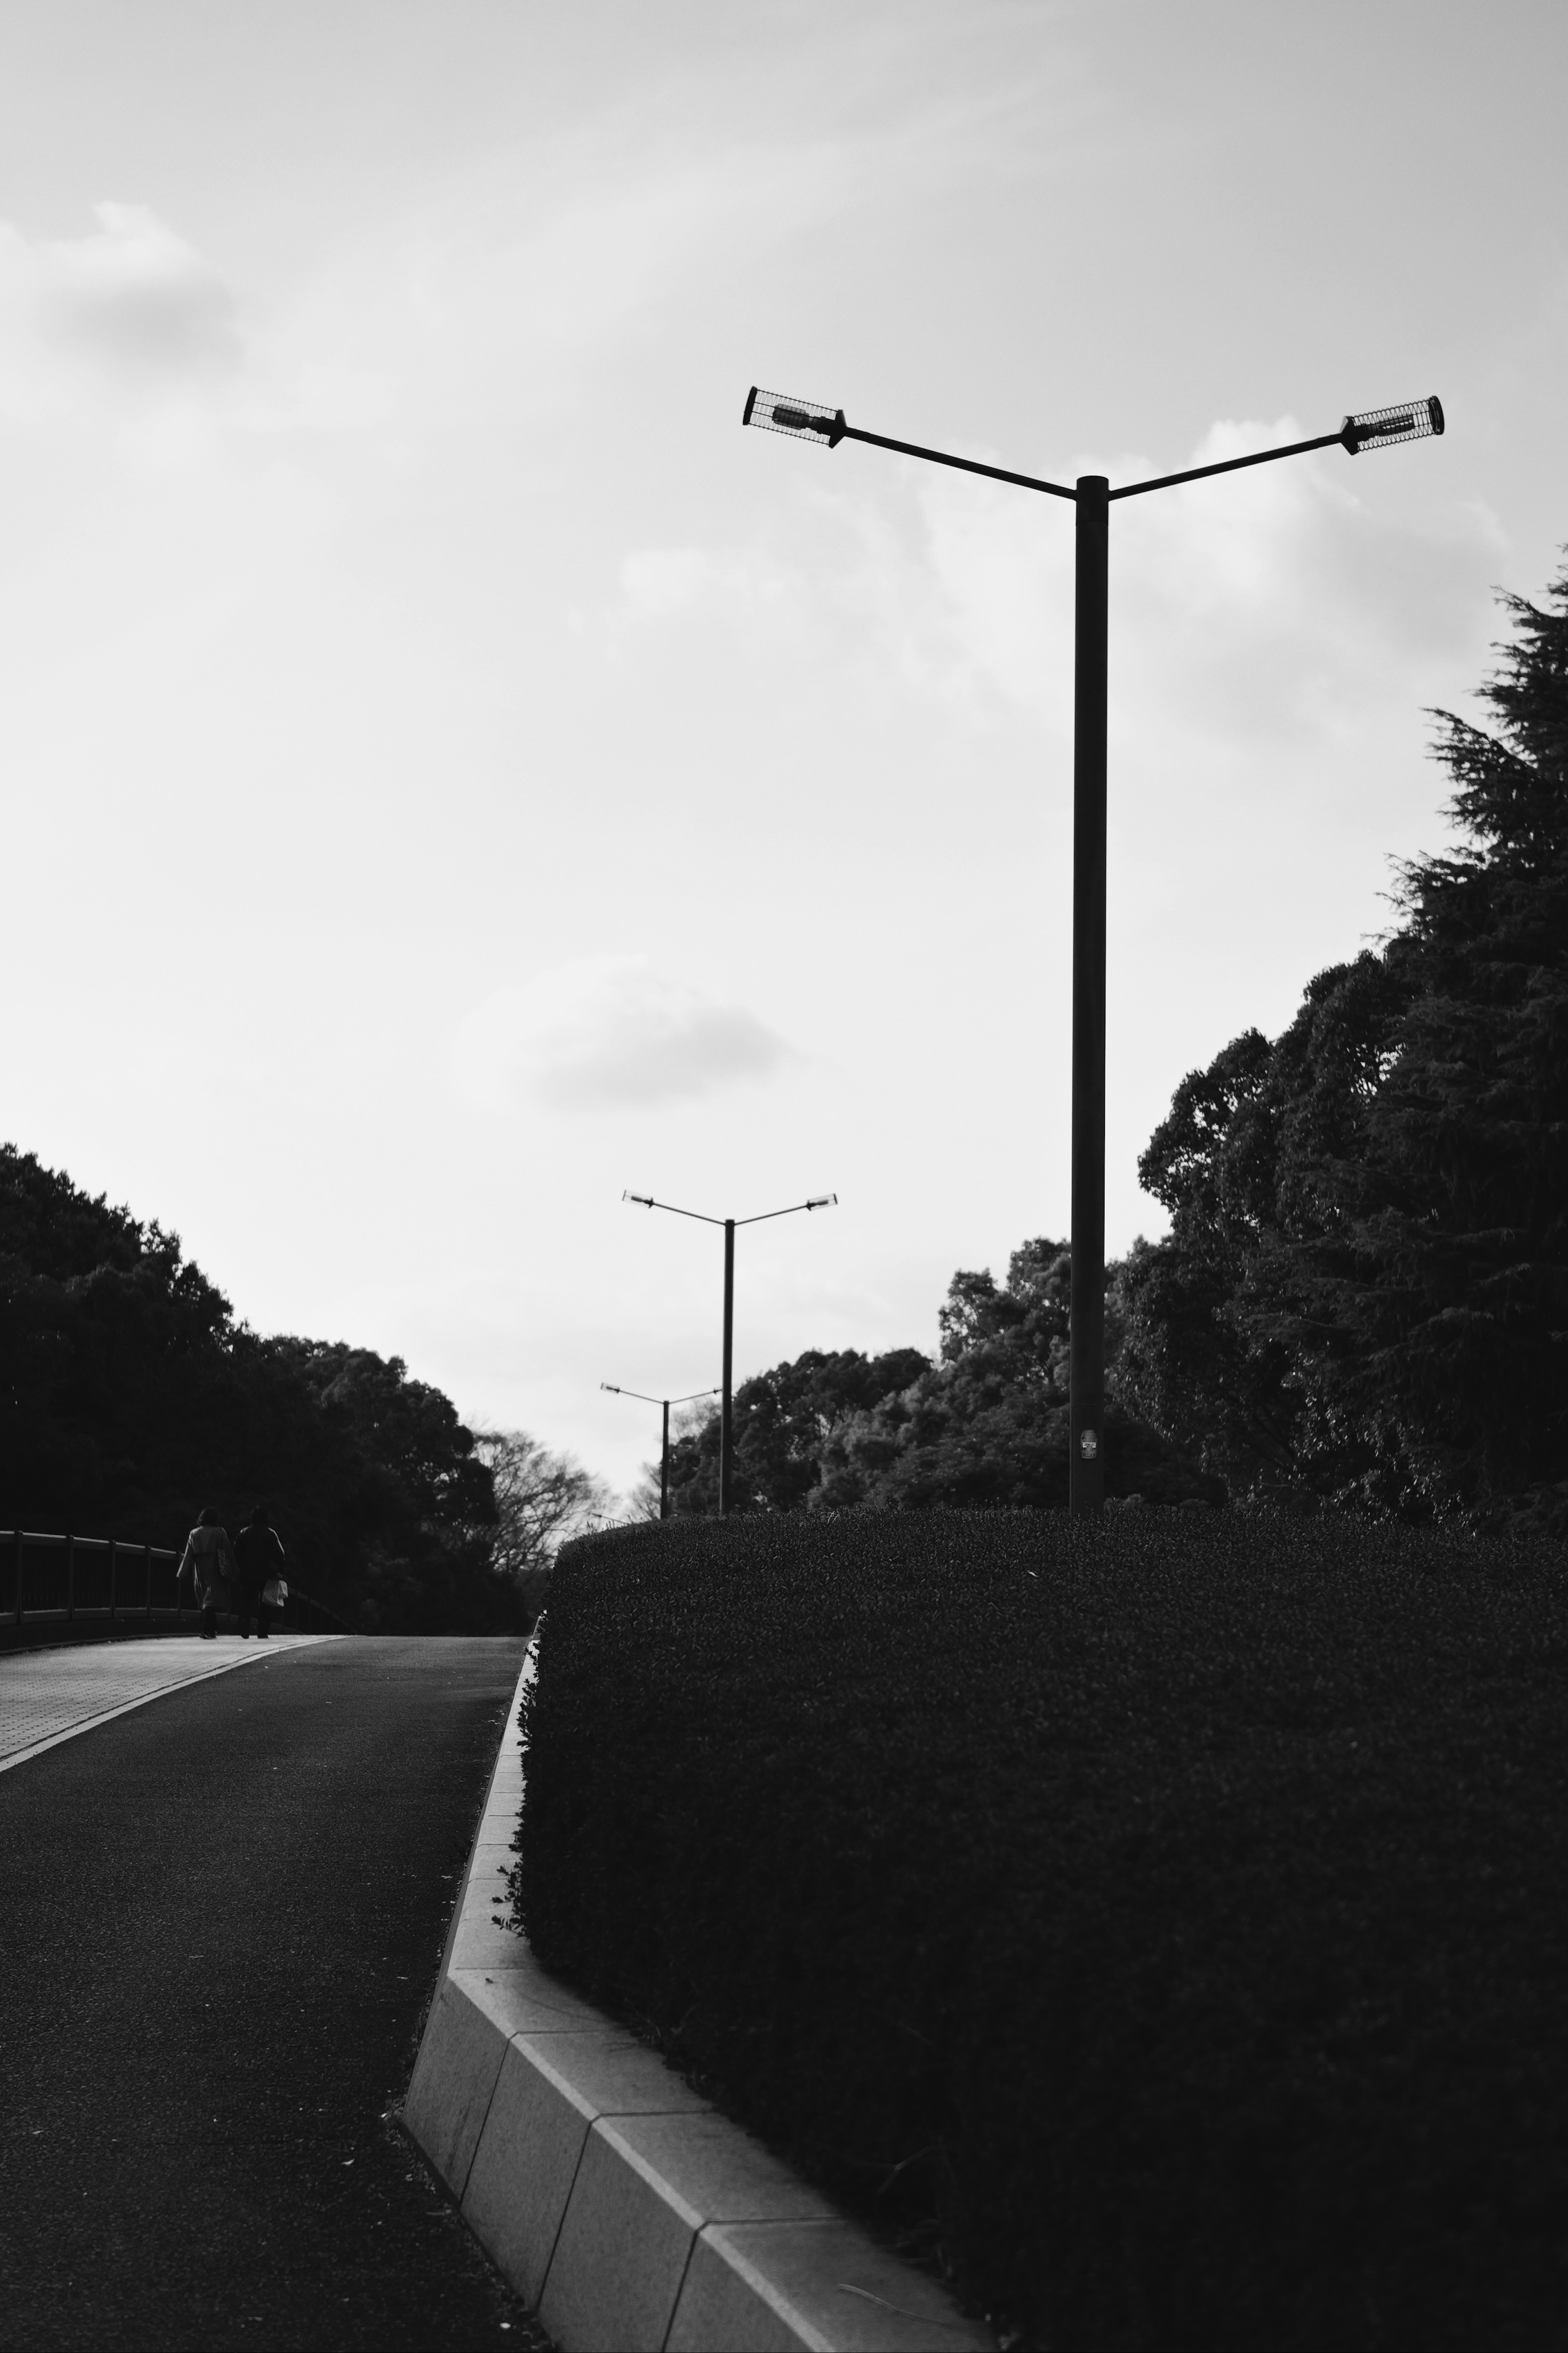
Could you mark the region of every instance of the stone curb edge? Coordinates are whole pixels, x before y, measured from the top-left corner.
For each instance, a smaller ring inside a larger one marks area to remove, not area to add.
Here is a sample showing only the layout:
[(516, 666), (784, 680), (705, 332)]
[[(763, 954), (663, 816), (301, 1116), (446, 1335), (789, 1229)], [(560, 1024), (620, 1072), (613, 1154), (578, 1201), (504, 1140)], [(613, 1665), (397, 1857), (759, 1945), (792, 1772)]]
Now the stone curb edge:
[(494, 1917), (496, 1876), (510, 1869), (523, 1780), (518, 1711), (535, 1661), (531, 1642), (513, 1696), (405, 2108), (402, 2123), (448, 2188), (474, 2234), (564, 2353), (994, 2353), (995, 2339), (927, 2276), (884, 2250), (747, 2134), (700, 2099), (659, 2057), (542, 1970), (522, 1940)]

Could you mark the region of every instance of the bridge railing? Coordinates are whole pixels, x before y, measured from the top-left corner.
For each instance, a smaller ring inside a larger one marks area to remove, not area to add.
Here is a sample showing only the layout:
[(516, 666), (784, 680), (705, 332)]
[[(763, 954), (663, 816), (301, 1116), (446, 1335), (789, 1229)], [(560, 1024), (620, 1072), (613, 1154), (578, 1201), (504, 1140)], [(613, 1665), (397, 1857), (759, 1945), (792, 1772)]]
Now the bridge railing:
[[(111, 1627), (143, 1625), (152, 1631), (199, 1622), (194, 1599), (185, 1601), (177, 1574), (180, 1554), (168, 1548), (119, 1539), (16, 1529), (0, 1531), (0, 1640), (19, 1638), (22, 1630), (42, 1630), (50, 1620), (76, 1631), (83, 1622)], [(289, 1599), (275, 1616), (290, 1631), (352, 1631), (341, 1618), (303, 1592), (285, 1572)]]

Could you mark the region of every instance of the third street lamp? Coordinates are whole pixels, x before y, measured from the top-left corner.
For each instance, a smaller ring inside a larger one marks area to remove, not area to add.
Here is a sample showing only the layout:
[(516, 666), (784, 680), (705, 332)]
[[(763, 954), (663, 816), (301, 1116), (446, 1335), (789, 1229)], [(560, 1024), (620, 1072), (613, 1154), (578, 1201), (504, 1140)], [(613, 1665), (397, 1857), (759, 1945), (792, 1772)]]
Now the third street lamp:
[(732, 1406), (732, 1350), (734, 1238), (736, 1228), (837, 1204), (836, 1192), (746, 1219), (718, 1219), (626, 1191), (622, 1199), (724, 1228), (724, 1273), (721, 1380), (720, 1493), (720, 1515), (729, 1514), (733, 1459)]
[(660, 1482), (660, 1521), (669, 1517), (669, 1418), (671, 1407), (719, 1393), (716, 1389), (710, 1388), (675, 1398), (658, 1398), (644, 1393), (631, 1391), (614, 1384), (601, 1381), (600, 1389), (613, 1394), (628, 1397), (646, 1402), (659, 1404), (662, 1408), (662, 1432)]
[(840, 408), (752, 387), (742, 423), (834, 448), (849, 439), (1072, 501), (1076, 507), (1075, 683), (1073, 868), (1072, 1125), (1069, 1470), (1070, 1506), (1075, 1514), (1099, 1514), (1103, 1501), (1107, 698), (1109, 506), (1111, 501), (1338, 444), (1350, 454), (1444, 433), (1444, 413), (1436, 396), (1344, 417), (1340, 429), (1279, 448), (1112, 489), (1105, 477), (1086, 474), (1069, 487), (852, 427)]

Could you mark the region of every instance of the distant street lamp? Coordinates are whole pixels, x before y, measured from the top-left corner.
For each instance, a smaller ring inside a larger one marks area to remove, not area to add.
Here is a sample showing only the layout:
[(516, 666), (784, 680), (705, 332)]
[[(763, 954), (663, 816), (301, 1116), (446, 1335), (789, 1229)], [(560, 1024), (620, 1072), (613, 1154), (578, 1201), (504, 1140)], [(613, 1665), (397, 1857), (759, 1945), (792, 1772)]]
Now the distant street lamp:
[(736, 1228), (837, 1204), (837, 1193), (814, 1198), (782, 1209), (740, 1219), (717, 1218), (682, 1208), (626, 1191), (622, 1199), (724, 1228), (724, 1271), (721, 1384), (720, 1514), (729, 1515), (733, 1458), (732, 1407), (732, 1343), (734, 1238)]
[(720, 1392), (713, 1388), (676, 1398), (658, 1398), (644, 1393), (633, 1392), (613, 1384), (600, 1382), (601, 1390), (662, 1406), (662, 1433), (660, 1482), (660, 1521), (669, 1517), (669, 1418), (671, 1406), (691, 1401), (700, 1397), (710, 1397)]
[(1077, 508), (1075, 652), (1069, 1495), (1073, 1513), (1097, 1514), (1103, 1504), (1107, 695), (1109, 502), (1338, 444), (1350, 454), (1444, 433), (1443, 408), (1436, 396), (1345, 417), (1339, 430), (1275, 448), (1114, 489), (1103, 476), (1082, 476), (1068, 487), (848, 427), (842, 409), (752, 387), (742, 423), (832, 448), (851, 439), (1075, 502)]

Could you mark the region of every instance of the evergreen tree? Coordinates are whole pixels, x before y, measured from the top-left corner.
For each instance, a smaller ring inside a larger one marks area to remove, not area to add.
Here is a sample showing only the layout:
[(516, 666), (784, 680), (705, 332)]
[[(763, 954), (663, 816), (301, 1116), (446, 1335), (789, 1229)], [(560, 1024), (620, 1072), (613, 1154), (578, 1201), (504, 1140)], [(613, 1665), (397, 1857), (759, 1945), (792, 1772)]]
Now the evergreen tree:
[(1125, 1272), (1124, 1386), (1163, 1427), (1241, 1488), (1292, 1483), (1340, 1500), (1417, 1516), (1462, 1507), (1488, 1515), (1528, 1510), (1558, 1525), (1568, 1517), (1568, 575), (1538, 605), (1505, 597), (1515, 632), (1481, 698), (1495, 724), (1489, 732), (1440, 711), (1436, 752), (1456, 785), (1450, 810), (1467, 839), (1451, 855), (1416, 860), (1401, 873), (1398, 925), (1384, 949), (1317, 976), (1294, 1023), (1273, 1046), (1249, 1031), (1183, 1084), (1140, 1166), (1144, 1184), (1172, 1212), (1170, 1239), (1138, 1250)]

